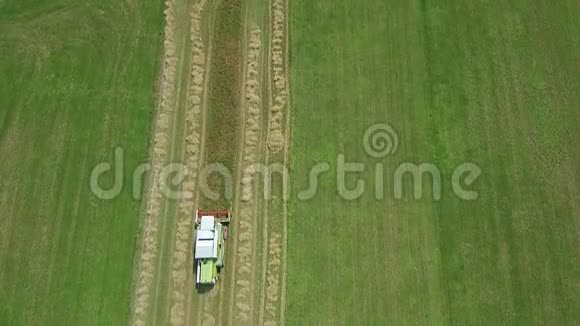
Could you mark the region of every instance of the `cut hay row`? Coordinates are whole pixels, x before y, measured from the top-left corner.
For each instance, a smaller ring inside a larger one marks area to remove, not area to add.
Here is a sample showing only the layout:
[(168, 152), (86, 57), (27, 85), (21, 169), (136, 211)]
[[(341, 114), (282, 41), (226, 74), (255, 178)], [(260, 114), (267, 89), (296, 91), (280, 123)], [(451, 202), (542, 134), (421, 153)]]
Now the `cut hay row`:
[(284, 146), (283, 122), (284, 110), (287, 105), (287, 75), (285, 59), (286, 37), (286, 5), (284, 0), (274, 0), (272, 7), (271, 56), (271, 65), (273, 80), (273, 94), (274, 102), (270, 109), (270, 114), (268, 140), (268, 146), (270, 150), (275, 153), (280, 151)]
[(266, 265), (267, 272), (266, 276), (264, 308), (265, 312), (265, 318), (264, 325), (277, 325), (280, 319), (278, 306), (280, 303), (281, 288), (280, 277), (281, 271), (282, 255), (282, 246), (283, 246), (281, 234), (276, 232), (270, 232), (267, 249), (267, 267)]
[(261, 32), (259, 28), (253, 27), (250, 33), (247, 55), (247, 60), (244, 90), (245, 98), (243, 104), (245, 115), (245, 124), (242, 148), (241, 177), (241, 191), (239, 209), (239, 220), (235, 248), (235, 284), (233, 290), (235, 309), (233, 324), (252, 324), (255, 307), (253, 300), (254, 293), (252, 284), (255, 278), (255, 247), (257, 224), (256, 215), (257, 211), (255, 178), (256, 173), (255, 166), (259, 161), (259, 147), (262, 142), (261, 137), (262, 113), (259, 86), (259, 58), (261, 46)]
[[(273, 184), (274, 196), (264, 206), (265, 229), (266, 229), (263, 248), (262, 277), (261, 308), (259, 318), (259, 323), (265, 325), (277, 325), (284, 322), (283, 312), (285, 303), (283, 296), (285, 292), (285, 262), (286, 224), (287, 212), (285, 200), (275, 193), (280, 192), (284, 198), (286, 183), (280, 184)], [(271, 94), (269, 115), (268, 140), (269, 151), (266, 155), (266, 163), (270, 165), (276, 162), (283, 161), (283, 165), (287, 167), (289, 126), (288, 97), (287, 26), (287, 3), (283, 0), (273, 0), (271, 10), (270, 72), (271, 80)], [(282, 157), (278, 154), (283, 149)]]
[(160, 185), (161, 172), (163, 165), (167, 160), (168, 131), (170, 124), (170, 118), (173, 113), (172, 99), (175, 95), (174, 83), (175, 79), (177, 62), (175, 40), (175, 4), (173, 0), (167, 0), (165, 4), (164, 14), (166, 19), (162, 74), (160, 89), (160, 101), (156, 120), (152, 147), (151, 160), (152, 167), (150, 177), (150, 183), (146, 195), (146, 203), (141, 249), (137, 263), (136, 282), (135, 291), (133, 295), (131, 325), (144, 325), (151, 299), (152, 283), (154, 275), (154, 262), (158, 253), (157, 241), (158, 225), (162, 196)]
[[(204, 0), (192, 6), (190, 33), (192, 45), (192, 60), (190, 80), (185, 116), (186, 128), (184, 163), (188, 173), (182, 187), (185, 192), (191, 194), (195, 192), (195, 186), (197, 182), (201, 148), (201, 100), (204, 94), (204, 87), (206, 56), (201, 31), (202, 12), (205, 4)], [(185, 325), (185, 303), (188, 294), (187, 271), (188, 256), (191, 252), (192, 214), (194, 210), (194, 202), (191, 196), (180, 201), (178, 205), (178, 215), (172, 264), (172, 285), (170, 319), (171, 325)]]

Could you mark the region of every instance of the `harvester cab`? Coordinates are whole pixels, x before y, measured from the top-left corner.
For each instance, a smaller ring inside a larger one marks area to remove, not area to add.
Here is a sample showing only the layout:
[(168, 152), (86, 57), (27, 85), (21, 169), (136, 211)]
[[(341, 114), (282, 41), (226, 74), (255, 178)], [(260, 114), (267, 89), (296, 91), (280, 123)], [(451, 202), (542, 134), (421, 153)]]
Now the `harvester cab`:
[(195, 232), (194, 259), (196, 278), (196, 284), (215, 284), (218, 278), (218, 273), (224, 266), (225, 246), (225, 242), (227, 238), (227, 230), (230, 219), (229, 211), (225, 210), (219, 211), (204, 211), (197, 209), (195, 215)]

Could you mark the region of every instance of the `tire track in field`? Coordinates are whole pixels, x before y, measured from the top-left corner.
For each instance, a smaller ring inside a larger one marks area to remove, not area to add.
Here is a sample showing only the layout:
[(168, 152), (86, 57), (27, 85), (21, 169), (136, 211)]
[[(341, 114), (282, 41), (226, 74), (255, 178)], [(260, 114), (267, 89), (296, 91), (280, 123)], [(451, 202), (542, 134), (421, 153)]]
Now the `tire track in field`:
[(184, 162), (188, 172), (188, 179), (183, 185), (185, 191), (191, 194), (191, 198), (179, 201), (178, 210), (178, 217), (176, 231), (174, 236), (175, 242), (173, 249), (170, 321), (171, 325), (184, 325), (186, 320), (186, 304), (188, 296), (188, 264), (191, 253), (192, 235), (192, 213), (194, 209), (194, 202), (198, 201), (192, 197), (196, 190), (197, 179), (199, 166), (202, 155), (202, 128), (205, 121), (205, 105), (202, 111), (202, 98), (204, 98), (206, 58), (205, 48), (202, 36), (201, 27), (202, 14), (206, 1), (202, 0), (192, 6), (190, 31), (192, 46), (192, 62), (186, 114), (185, 115), (186, 129)]
[[(270, 56), (269, 60), (270, 86), (268, 133), (268, 151), (266, 155), (266, 164), (270, 166), (281, 161), (284, 168), (282, 185), (274, 185), (275, 190), (282, 192), (278, 195), (272, 194), (272, 198), (264, 203), (263, 211), (265, 232), (262, 249), (262, 287), (260, 302), (259, 325), (271, 325), (284, 324), (286, 257), (287, 221), (287, 206), (286, 193), (288, 184), (286, 170), (288, 166), (289, 128), (290, 117), (288, 100), (289, 96), (288, 85), (288, 23), (287, 19), (288, 5), (287, 1), (281, 0), (273, 0), (270, 9)], [(283, 150), (280, 157), (278, 153)]]
[(167, 147), (169, 142), (168, 135), (170, 120), (175, 111), (172, 104), (175, 93), (174, 86), (177, 62), (175, 40), (175, 0), (169, 0), (165, 2), (166, 8), (164, 12), (166, 23), (164, 31), (165, 35), (161, 77), (159, 106), (156, 118), (152, 143), (152, 149), (150, 154), (151, 168), (149, 184), (146, 190), (146, 203), (144, 215), (142, 241), (138, 259), (135, 280), (135, 287), (132, 300), (131, 324), (136, 326), (145, 325), (151, 301), (151, 295), (155, 270), (154, 263), (157, 257), (157, 243), (158, 223), (161, 212), (161, 204), (162, 198), (160, 186), (160, 181), (162, 166), (168, 159)]

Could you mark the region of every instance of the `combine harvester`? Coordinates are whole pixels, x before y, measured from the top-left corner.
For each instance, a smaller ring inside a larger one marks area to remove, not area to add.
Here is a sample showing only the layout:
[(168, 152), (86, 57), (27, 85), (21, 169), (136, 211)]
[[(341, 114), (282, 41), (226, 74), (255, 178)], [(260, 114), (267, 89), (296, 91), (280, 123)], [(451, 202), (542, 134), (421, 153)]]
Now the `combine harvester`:
[(202, 211), (197, 208), (195, 219), (195, 240), (194, 251), (196, 278), (196, 285), (211, 285), (215, 284), (218, 278), (218, 273), (224, 265), (225, 241), (227, 238), (227, 227), (230, 221), (230, 216), (228, 211)]

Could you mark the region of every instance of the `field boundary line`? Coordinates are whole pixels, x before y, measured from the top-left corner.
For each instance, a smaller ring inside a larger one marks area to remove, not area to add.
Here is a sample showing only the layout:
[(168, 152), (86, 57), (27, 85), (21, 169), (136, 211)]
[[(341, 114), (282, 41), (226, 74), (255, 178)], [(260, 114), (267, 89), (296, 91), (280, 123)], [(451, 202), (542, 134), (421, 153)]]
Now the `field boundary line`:
[[(290, 15), (289, 2), (292, 0), (284, 0), (286, 9), (286, 37), (285, 41), (286, 45), (285, 55), (286, 75), (287, 73), (286, 88), (288, 93), (287, 98), (287, 105), (286, 110), (287, 114), (286, 119), (286, 145), (284, 155), (284, 166), (289, 169), (289, 159), (291, 143), (291, 99), (290, 68), (289, 64), (290, 58), (290, 33), (289, 20)], [(282, 256), (282, 277), (280, 311), (280, 317), (281, 325), (285, 325), (286, 292), (287, 262), (288, 230), (288, 201), (286, 198), (283, 204), (283, 233)]]

